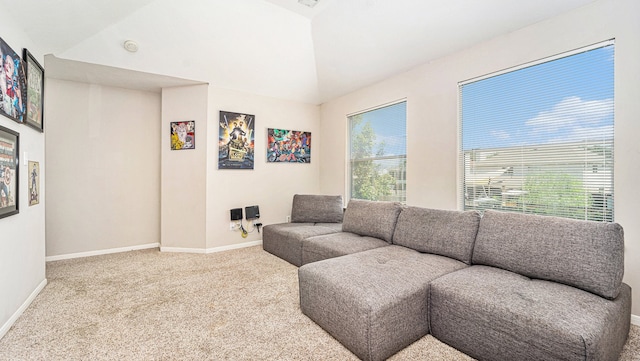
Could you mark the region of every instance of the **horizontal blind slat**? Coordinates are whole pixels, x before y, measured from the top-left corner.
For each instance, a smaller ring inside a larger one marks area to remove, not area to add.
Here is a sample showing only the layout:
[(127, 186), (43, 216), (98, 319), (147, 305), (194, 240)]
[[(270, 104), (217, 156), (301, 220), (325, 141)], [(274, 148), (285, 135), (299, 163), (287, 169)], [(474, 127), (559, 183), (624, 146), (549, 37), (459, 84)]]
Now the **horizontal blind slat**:
[(603, 46), (530, 66), (523, 66), (516, 70), (471, 82), (460, 84), (460, 150), (462, 173), (460, 184), (465, 209), (499, 208), (504, 210), (603, 221), (613, 221), (613, 167), (614, 85), (613, 70), (614, 44), (608, 43)]

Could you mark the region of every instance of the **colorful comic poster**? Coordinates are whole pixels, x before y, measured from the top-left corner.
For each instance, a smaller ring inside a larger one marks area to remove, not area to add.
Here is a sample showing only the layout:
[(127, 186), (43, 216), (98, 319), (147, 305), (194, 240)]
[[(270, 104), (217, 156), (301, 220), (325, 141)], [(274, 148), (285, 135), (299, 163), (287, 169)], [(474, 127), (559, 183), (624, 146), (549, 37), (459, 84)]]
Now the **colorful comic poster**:
[(219, 150), (218, 169), (254, 169), (254, 139), (255, 119), (254, 115), (222, 111), (220, 111), (219, 132)]
[(26, 97), (27, 93), (26, 86), (26, 80), (23, 63), (20, 57), (0, 38), (0, 109), (0, 113), (20, 123), (24, 123), (24, 117), (26, 109)]
[(311, 132), (277, 129), (268, 128), (267, 153), (267, 162), (274, 162), (305, 163), (310, 163), (311, 159)]
[(171, 150), (195, 149), (195, 121), (179, 121), (177, 122), (171, 122), (170, 130), (171, 132)]

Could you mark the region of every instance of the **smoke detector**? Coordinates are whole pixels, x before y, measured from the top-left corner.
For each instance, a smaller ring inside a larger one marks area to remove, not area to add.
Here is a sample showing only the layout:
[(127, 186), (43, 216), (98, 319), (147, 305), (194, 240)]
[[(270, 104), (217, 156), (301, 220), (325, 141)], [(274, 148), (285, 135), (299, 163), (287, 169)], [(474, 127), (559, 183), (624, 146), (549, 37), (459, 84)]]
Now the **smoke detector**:
[(138, 45), (135, 41), (131, 40), (126, 40), (123, 45), (126, 50), (130, 52), (137, 52), (138, 50)]
[(317, 4), (319, 0), (298, 0), (298, 3), (309, 7), (312, 8), (317, 5)]

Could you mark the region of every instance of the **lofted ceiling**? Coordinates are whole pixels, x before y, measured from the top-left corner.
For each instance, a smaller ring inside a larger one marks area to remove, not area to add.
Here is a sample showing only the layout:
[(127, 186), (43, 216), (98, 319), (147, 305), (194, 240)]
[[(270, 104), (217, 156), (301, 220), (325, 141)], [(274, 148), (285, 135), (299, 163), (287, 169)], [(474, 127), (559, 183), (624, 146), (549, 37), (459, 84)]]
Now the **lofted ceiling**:
[[(4, 12), (8, 11), (40, 51), (40, 56), (51, 54), (46, 70), (49, 77), (73, 78), (72, 72), (90, 72), (86, 64), (98, 64), (97, 72), (121, 68), (146, 74), (180, 78), (268, 96), (318, 104), (473, 45), (558, 15), (594, 1), (586, 0), (322, 0), (313, 8), (298, 4), (297, 0), (80, 0), (0, 0)], [(122, 45), (129, 38), (139, 43), (139, 52), (128, 53)], [(81, 74), (78, 79), (92, 78)]]

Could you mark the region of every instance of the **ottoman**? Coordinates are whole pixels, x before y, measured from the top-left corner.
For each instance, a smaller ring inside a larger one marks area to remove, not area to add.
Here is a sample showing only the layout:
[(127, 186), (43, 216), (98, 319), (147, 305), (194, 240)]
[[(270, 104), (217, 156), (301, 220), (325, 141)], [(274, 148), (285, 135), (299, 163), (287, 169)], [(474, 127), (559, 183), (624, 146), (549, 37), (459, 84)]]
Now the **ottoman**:
[(366, 251), (307, 264), (298, 269), (301, 311), (310, 318), (362, 360), (384, 360), (425, 335), (429, 332), (429, 289), (431, 281), (445, 274), (468, 267), (465, 263), (450, 258), (432, 254), (423, 253), (401, 246), (392, 245)]

